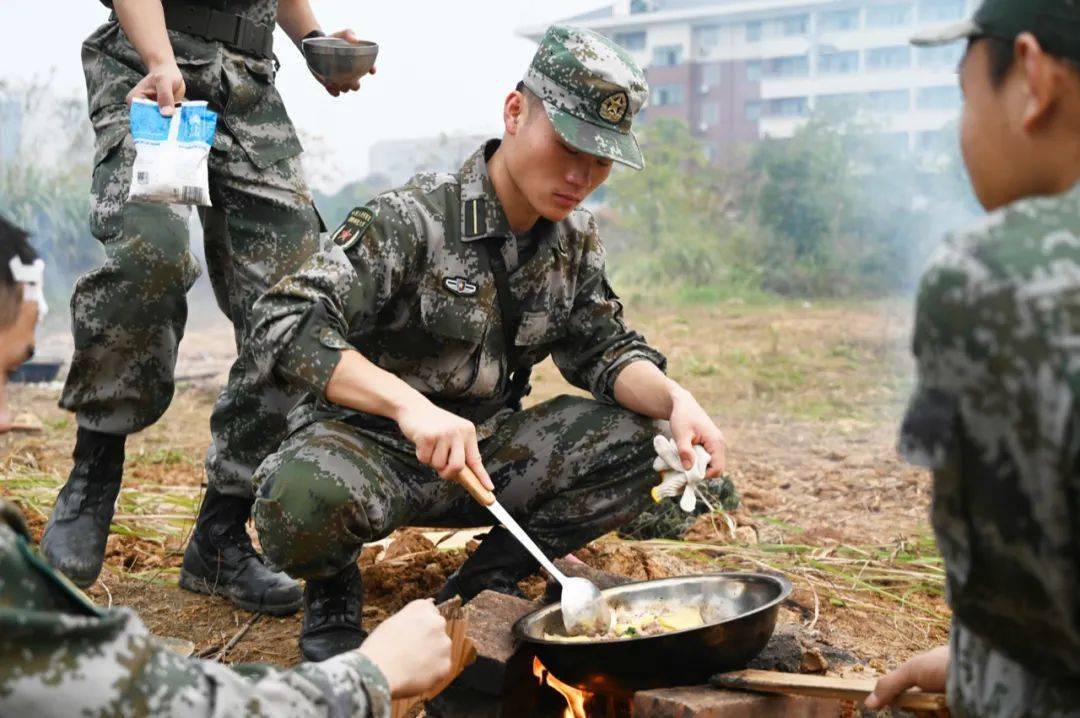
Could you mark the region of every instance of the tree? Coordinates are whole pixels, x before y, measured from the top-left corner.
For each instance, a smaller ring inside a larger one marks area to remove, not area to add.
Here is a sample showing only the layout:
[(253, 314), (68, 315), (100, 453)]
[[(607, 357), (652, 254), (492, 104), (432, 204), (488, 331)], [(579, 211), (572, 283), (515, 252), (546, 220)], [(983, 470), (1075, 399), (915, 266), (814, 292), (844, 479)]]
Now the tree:
[(728, 281), (745, 268), (740, 265), (741, 245), (746, 241), (747, 229), (733, 218), (738, 195), (733, 177), (707, 160), (703, 145), (691, 135), (685, 124), (675, 120), (660, 119), (650, 123), (638, 133), (647, 164), (646, 170), (641, 172), (619, 169), (609, 181), (605, 197), (615, 215), (609, 234), (613, 237), (614, 253), (622, 256), (620, 275), (633, 282), (648, 282), (658, 279), (677, 281), (692, 286), (706, 286)]

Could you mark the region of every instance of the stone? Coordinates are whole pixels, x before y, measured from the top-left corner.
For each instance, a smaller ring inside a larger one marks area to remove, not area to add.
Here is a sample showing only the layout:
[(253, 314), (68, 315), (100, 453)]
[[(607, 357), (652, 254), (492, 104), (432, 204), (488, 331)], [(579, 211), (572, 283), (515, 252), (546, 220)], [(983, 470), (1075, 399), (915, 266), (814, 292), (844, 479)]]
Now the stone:
[(539, 608), (540, 604), (488, 590), (483, 592), (471, 600), (464, 609), (468, 624), (467, 635), (476, 649), (477, 660), (463, 672), (455, 683), (497, 696), (501, 693), (508, 665), (517, 651), (511, 628), (519, 618)]
[(428, 552), (436, 549), (435, 544), (418, 529), (410, 528), (398, 532), (397, 538), (389, 544), (380, 560), (386, 561), (405, 556)]

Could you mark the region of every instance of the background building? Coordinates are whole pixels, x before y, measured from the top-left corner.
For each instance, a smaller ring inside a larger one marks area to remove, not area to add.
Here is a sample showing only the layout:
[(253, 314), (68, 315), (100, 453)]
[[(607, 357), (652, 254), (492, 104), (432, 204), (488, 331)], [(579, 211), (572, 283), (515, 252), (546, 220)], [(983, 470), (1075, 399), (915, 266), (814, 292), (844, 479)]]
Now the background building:
[[(941, 146), (943, 131), (957, 118), (961, 99), (955, 70), (964, 50), (962, 43), (938, 48), (913, 48), (908, 40), (916, 30), (965, 18), (977, 3), (971, 0), (621, 0), (610, 6), (560, 21), (597, 30), (623, 45), (646, 70), (652, 93), (644, 118), (669, 117), (683, 119), (715, 157), (736, 145), (764, 137), (789, 137), (815, 108), (858, 106), (899, 147), (930, 150)], [(546, 28), (538, 27), (521, 29), (521, 35), (538, 41)]]

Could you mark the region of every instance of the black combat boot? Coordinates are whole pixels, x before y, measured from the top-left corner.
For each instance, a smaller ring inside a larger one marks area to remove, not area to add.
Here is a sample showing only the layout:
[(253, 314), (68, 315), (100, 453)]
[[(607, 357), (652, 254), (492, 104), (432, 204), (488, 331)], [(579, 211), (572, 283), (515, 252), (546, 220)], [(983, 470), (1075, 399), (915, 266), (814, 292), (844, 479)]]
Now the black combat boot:
[(354, 563), (330, 579), (310, 579), (306, 581), (304, 593), (304, 614), (299, 643), (303, 659), (310, 661), (321, 661), (344, 652), (358, 648), (368, 635), (361, 627), (362, 609), (362, 582), (359, 567)]
[(505, 527), (496, 526), (485, 536), (476, 550), (457, 571), (452, 574), (435, 598), (437, 604), (460, 595), (463, 604), (485, 590), (490, 590), (521, 598), (526, 598), (517, 586), (517, 582), (539, 570), (539, 564)]
[(286, 575), (269, 569), (254, 548), (246, 528), (254, 498), (223, 495), (212, 487), (207, 489), (192, 537), (185, 551), (178, 585), (192, 592), (225, 597), (244, 610), (275, 615), (288, 615), (298, 611), (302, 601), (301, 586)]
[(61, 489), (42, 538), (41, 549), (47, 561), (82, 588), (92, 585), (97, 579), (102, 567), (109, 529), (122, 479), (126, 436), (105, 434), (79, 427), (73, 454), (74, 464), (67, 482)]

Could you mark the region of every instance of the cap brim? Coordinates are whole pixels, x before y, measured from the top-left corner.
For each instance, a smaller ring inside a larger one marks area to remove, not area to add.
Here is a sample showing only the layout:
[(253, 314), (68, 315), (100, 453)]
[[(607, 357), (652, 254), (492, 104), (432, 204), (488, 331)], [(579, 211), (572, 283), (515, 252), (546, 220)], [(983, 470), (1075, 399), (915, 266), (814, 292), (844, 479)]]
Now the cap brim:
[(924, 47), (944, 45), (981, 34), (981, 28), (972, 20), (968, 19), (963, 21), (940, 27), (930, 29), (917, 34), (910, 39), (911, 44)]
[(644, 169), (644, 159), (637, 141), (632, 132), (627, 134), (582, 120), (566, 112), (544, 103), (547, 114), (555, 130), (563, 140), (573, 148), (591, 155), (603, 157), (639, 170)]

